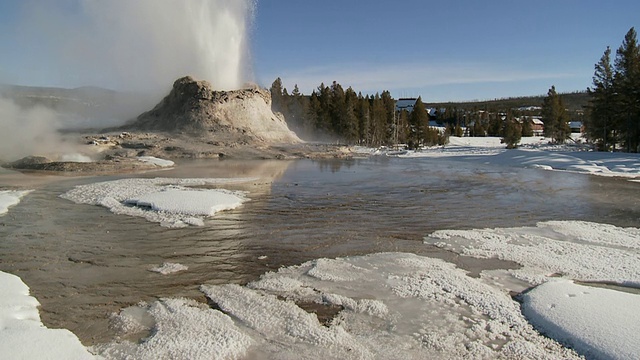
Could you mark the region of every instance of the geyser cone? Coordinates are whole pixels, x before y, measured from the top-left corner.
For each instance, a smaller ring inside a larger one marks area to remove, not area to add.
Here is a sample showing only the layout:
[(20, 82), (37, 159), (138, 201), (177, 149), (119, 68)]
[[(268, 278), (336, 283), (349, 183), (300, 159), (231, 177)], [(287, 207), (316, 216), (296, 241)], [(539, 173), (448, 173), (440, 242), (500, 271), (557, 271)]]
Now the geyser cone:
[(302, 141), (288, 127), (281, 114), (274, 113), (271, 109), (271, 94), (266, 90), (255, 87), (229, 91), (215, 91), (207, 81), (194, 80), (191, 76), (186, 76), (175, 81), (171, 92), (153, 109), (140, 115), (129, 127), (132, 130), (175, 132), (185, 132), (193, 135), (208, 136), (227, 139), (235, 137), (244, 141), (258, 141), (264, 143), (297, 143)]

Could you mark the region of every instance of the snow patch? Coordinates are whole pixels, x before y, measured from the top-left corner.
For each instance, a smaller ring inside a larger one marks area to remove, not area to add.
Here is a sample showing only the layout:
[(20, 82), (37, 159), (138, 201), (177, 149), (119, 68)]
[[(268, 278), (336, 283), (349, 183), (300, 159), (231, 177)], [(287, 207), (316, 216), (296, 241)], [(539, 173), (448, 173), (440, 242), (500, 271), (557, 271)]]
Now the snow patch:
[(154, 267), (150, 269), (150, 271), (159, 273), (163, 275), (166, 275), (182, 271), (188, 270), (188, 267), (184, 265), (177, 263), (164, 262), (161, 266)]
[(179, 179), (165, 178), (145, 179), (135, 178), (133, 179), (123, 179), (78, 186), (60, 196), (79, 204), (100, 205), (109, 208), (113, 213), (142, 217), (150, 221), (159, 223), (165, 227), (204, 226), (204, 217), (210, 217), (220, 211), (233, 209), (238, 207), (248, 199), (243, 192), (220, 189), (204, 189), (192, 188), (197, 186), (248, 181), (248, 179)]
[(634, 286), (640, 286), (640, 228), (621, 228), (609, 225), (575, 221), (552, 221), (540, 223), (535, 227), (471, 230), (451, 230), (437, 231), (426, 237), (425, 242), (469, 256), (484, 258), (496, 258), (513, 261), (523, 265), (523, 268), (510, 271), (514, 276), (533, 285), (541, 284), (549, 279), (549, 275), (558, 274), (574, 279), (586, 281), (613, 282)]
[(2, 190), (0, 193), (0, 216), (1, 216), (7, 213), (10, 207), (14, 206), (20, 203), (20, 202), (23, 197), (34, 190)]
[[(94, 346), (92, 350), (107, 359), (240, 359), (245, 358), (248, 348), (253, 342), (249, 336), (241, 331), (230, 317), (205, 305), (189, 299), (162, 299), (142, 308), (154, 319), (155, 324), (152, 328), (152, 335), (138, 344), (128, 341), (116, 342)], [(140, 323), (135, 326), (129, 325), (135, 329), (145, 328), (144, 324)], [(136, 321), (137, 317), (129, 316), (128, 321)]]
[(637, 341), (640, 330), (640, 296), (615, 290), (579, 285), (567, 280), (554, 279), (526, 293), (523, 297), (523, 312), (537, 328), (545, 334), (573, 348), (588, 358), (601, 359), (635, 359), (640, 353), (640, 341)]
[(141, 156), (137, 157), (137, 159), (142, 162), (149, 163), (155, 165), (159, 167), (171, 167), (175, 165), (174, 161), (159, 158), (150, 156)]
[(0, 354), (7, 359), (94, 359), (93, 355), (83, 346), (75, 335), (66, 329), (50, 329), (45, 327), (40, 320), (38, 309), (39, 303), (35, 298), (29, 296), (29, 289), (19, 277), (0, 271), (0, 282), (2, 290), (0, 294)]

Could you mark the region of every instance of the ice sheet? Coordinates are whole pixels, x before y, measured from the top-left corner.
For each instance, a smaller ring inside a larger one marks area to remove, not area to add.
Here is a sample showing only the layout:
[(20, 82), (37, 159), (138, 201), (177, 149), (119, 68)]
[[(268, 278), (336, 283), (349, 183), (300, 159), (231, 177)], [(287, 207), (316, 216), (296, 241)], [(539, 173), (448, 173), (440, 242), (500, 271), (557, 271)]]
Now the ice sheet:
[(220, 189), (199, 189), (192, 186), (230, 183), (247, 181), (247, 179), (182, 179), (162, 178), (148, 179), (132, 178), (78, 186), (60, 196), (64, 198), (82, 204), (100, 205), (109, 208), (113, 213), (143, 217), (152, 222), (157, 222), (166, 227), (184, 227), (189, 225), (202, 226), (206, 217), (213, 216), (217, 211), (229, 210), (238, 207), (248, 199), (243, 192)]

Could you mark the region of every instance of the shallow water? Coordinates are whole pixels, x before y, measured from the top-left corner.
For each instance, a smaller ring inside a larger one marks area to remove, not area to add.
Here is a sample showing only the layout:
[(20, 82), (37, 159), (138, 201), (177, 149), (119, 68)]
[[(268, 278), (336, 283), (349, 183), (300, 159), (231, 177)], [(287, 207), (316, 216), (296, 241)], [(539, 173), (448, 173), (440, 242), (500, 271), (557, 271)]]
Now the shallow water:
[[(70, 328), (86, 344), (106, 341), (114, 335), (108, 329), (109, 314), (129, 305), (162, 297), (186, 296), (205, 301), (197, 286), (202, 284), (247, 283), (267, 271), (321, 257), (335, 257), (385, 251), (404, 251), (443, 258), (473, 272), (487, 268), (515, 266), (504, 262), (466, 258), (422, 244), (423, 237), (434, 230), (494, 227), (529, 226), (545, 220), (586, 220), (625, 226), (640, 226), (640, 184), (625, 180), (531, 169), (518, 169), (439, 159), (409, 159), (375, 158), (363, 160), (300, 161), (186, 161), (174, 169), (127, 176), (132, 177), (249, 177), (252, 181), (222, 187), (248, 191), (251, 200), (236, 210), (221, 213), (206, 222), (205, 226), (180, 229), (167, 229), (143, 219), (116, 215), (101, 207), (76, 204), (57, 197), (75, 185), (124, 177), (73, 178), (21, 176), (5, 171), (0, 174), (0, 187), (30, 186), (37, 188), (0, 220), (0, 270), (18, 275), (30, 286), (32, 293), (42, 304), (42, 318), (46, 326)], [(174, 262), (188, 266), (190, 270), (164, 276), (148, 270), (164, 262)]]

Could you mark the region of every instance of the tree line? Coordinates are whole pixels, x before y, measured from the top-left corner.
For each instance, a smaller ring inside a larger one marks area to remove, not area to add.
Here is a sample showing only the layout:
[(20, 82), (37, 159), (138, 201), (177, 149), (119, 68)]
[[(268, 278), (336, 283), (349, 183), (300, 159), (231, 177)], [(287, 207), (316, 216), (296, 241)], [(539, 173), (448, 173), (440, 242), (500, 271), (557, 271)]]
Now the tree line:
[(270, 88), (273, 110), (284, 114), (288, 124), (296, 133), (306, 139), (334, 140), (349, 144), (356, 144), (366, 146), (382, 146), (403, 143), (411, 146), (443, 144), (445, 140), (445, 135), (429, 127), (429, 115), (423, 104), (415, 107), (412, 113), (396, 112), (396, 102), (387, 90), (371, 95), (364, 95), (350, 87), (345, 90), (336, 80), (329, 87), (322, 83), (308, 96), (302, 95), (296, 84), (290, 95), (282, 85), (281, 79), (277, 78)]
[(632, 27), (625, 36), (622, 44), (617, 50), (613, 64), (611, 58), (612, 50), (608, 46), (599, 61), (595, 65), (595, 69), (593, 77), (593, 87), (587, 90), (592, 95), (589, 107), (589, 115), (585, 124), (585, 130), (587, 138), (596, 144), (598, 149), (603, 151), (622, 150), (629, 152), (640, 152), (640, 50), (638, 46), (636, 30)]
[[(322, 83), (307, 96), (301, 93), (296, 84), (291, 94), (282, 84), (281, 78), (277, 78), (270, 88), (273, 110), (282, 113), (291, 129), (304, 138), (320, 140), (334, 140), (349, 144), (356, 144), (366, 146), (387, 146), (404, 144), (411, 148), (446, 144), (449, 136), (503, 136), (505, 132), (514, 133), (514, 125), (521, 136), (532, 136), (531, 119), (526, 112), (510, 109), (467, 109), (449, 106), (430, 113), (421, 97), (417, 99), (411, 112), (404, 110), (396, 111), (396, 101), (388, 91), (371, 95), (364, 95), (349, 86), (346, 90), (335, 80), (330, 87)], [(522, 116), (525, 120), (522, 125), (516, 125), (516, 117)], [(429, 125), (433, 121), (437, 122), (438, 128)]]

